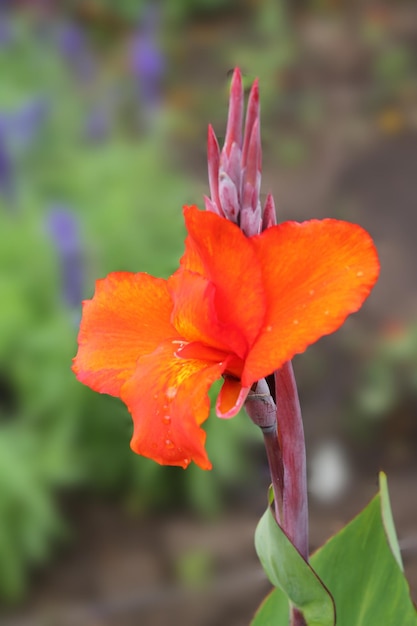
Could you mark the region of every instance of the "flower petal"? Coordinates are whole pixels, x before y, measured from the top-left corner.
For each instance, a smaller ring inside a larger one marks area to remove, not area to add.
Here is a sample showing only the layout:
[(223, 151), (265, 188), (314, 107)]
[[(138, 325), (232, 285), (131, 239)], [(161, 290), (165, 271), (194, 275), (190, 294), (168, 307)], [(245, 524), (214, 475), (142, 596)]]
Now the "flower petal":
[(199, 426), (208, 417), (210, 404), (207, 392), (212, 383), (222, 375), (226, 364), (194, 359), (183, 359), (176, 355), (178, 343), (170, 341), (161, 344), (153, 353), (140, 359), (133, 375), (121, 388), (121, 398), (126, 403), (134, 421), (134, 430), (131, 446), (135, 452), (165, 465), (174, 465), (186, 468), (192, 460), (203, 469), (210, 469), (211, 465), (204, 447), (206, 434)]
[(219, 318), (216, 309), (216, 286), (202, 275), (180, 268), (168, 281), (168, 286), (173, 300), (173, 310), (171, 318), (172, 324), (187, 341), (201, 343), (212, 348), (230, 353), (230, 346), (242, 346), (242, 351), (247, 344), (244, 336), (235, 324), (222, 322)]
[(214, 306), (214, 301), (215, 286), (201, 275), (181, 268), (168, 279), (168, 287), (170, 291), (173, 303), (173, 309), (171, 317), (171, 322), (180, 334), (189, 341), (197, 341), (214, 346), (220, 349), (225, 348), (221, 342), (216, 341), (216, 337), (212, 337), (213, 333), (213, 327), (218, 325), (217, 315)]
[(170, 322), (172, 303), (167, 287), (166, 281), (141, 273), (115, 272), (96, 282), (96, 290), (93, 299), (84, 302), (82, 319), (78, 338), (79, 348), (74, 361), (73, 369), (80, 381), (97, 391), (115, 396), (119, 395), (121, 385), (133, 374), (138, 358), (145, 354), (153, 352), (162, 341), (169, 339), (178, 339), (178, 334)]
[(303, 223), (287, 222), (264, 231), (261, 235), (252, 238), (263, 272), (263, 280), (268, 303), (263, 328), (247, 358), (242, 378), (242, 385), (248, 386), (276, 370), (285, 362), (321, 337), (338, 329), (349, 314), (358, 310), (368, 295), (379, 275), (379, 263), (376, 250), (369, 234), (357, 225), (332, 219), (321, 220), (313, 220)]
[(235, 416), (242, 407), (251, 388), (243, 388), (240, 381), (233, 377), (226, 375), (216, 403), (216, 412), (219, 418), (229, 418)]
[[(199, 211), (196, 207), (184, 207), (184, 214), (188, 234), (185, 253), (181, 261), (181, 266), (185, 269), (202, 275), (215, 285), (214, 305), (220, 325), (229, 329), (234, 328), (236, 332), (228, 336), (227, 346), (239, 356), (243, 358), (259, 333), (265, 313), (266, 301), (263, 288), (261, 268), (251, 241), (235, 224), (212, 213)], [(221, 336), (220, 341), (225, 341)]]

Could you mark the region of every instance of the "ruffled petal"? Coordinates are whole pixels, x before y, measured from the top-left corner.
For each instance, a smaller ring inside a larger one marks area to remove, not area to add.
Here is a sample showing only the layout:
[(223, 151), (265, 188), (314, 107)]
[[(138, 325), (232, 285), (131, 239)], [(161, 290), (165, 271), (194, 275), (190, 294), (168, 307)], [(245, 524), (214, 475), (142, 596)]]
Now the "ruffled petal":
[(375, 247), (369, 234), (357, 225), (332, 219), (326, 219), (321, 221), (314, 220), (302, 223), (287, 222), (267, 230), (252, 239), (258, 258), (263, 270), (263, 282), (267, 296), (267, 311), (261, 333), (247, 357), (242, 377), (242, 385), (248, 386), (276, 370), (285, 362), (321, 337), (338, 329), (348, 315), (359, 309), (377, 280), (379, 272), (379, 262)]
[(166, 281), (141, 273), (115, 272), (96, 282), (96, 290), (92, 300), (83, 302), (83, 312), (78, 339), (79, 345), (78, 352), (74, 360), (73, 369), (80, 381), (97, 391), (117, 396), (123, 383), (134, 373), (138, 358), (154, 351), (161, 341), (180, 338), (170, 321), (172, 303), (167, 287)]
[(173, 301), (173, 309), (171, 320), (179, 334), (191, 342), (197, 342), (222, 351), (230, 352), (230, 346), (241, 346), (243, 351), (246, 344), (245, 337), (237, 326), (220, 320), (216, 308), (216, 286), (202, 275), (185, 269), (181, 268), (168, 280), (168, 285)]
[(177, 331), (189, 341), (198, 341), (222, 349), (223, 345), (213, 336), (212, 327), (217, 327), (218, 322), (213, 300), (215, 288), (204, 276), (181, 268), (168, 279), (168, 285), (173, 301), (173, 308), (171, 320)]
[(202, 275), (215, 286), (214, 305), (219, 323), (217, 328), (234, 329), (234, 333), (226, 332), (218, 339), (222, 344), (226, 335), (228, 348), (240, 357), (244, 357), (261, 329), (265, 313), (266, 301), (262, 281), (261, 268), (251, 241), (235, 224), (213, 213), (200, 211), (195, 207), (184, 207), (184, 215), (188, 234), (185, 253), (181, 260), (182, 268)]
[(178, 343), (174, 342), (163, 342), (152, 354), (143, 357), (138, 361), (134, 374), (122, 387), (121, 396), (133, 417), (134, 429), (131, 446), (136, 453), (151, 458), (161, 464), (179, 466), (186, 468), (192, 460), (203, 469), (210, 469), (211, 465), (204, 447), (206, 434), (200, 427), (208, 416), (210, 404), (207, 392), (214, 381), (221, 377), (225, 364), (202, 360), (181, 358), (177, 356)]

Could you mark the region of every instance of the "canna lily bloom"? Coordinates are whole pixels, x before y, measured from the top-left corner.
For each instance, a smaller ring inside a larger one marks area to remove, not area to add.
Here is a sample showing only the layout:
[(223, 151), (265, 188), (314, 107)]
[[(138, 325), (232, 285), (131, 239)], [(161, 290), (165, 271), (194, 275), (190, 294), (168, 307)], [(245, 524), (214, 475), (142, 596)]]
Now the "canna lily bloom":
[(214, 212), (202, 212), (193, 206), (183, 208), (188, 235), (179, 268), (167, 281), (144, 273), (116, 272), (97, 282), (95, 296), (84, 303), (79, 339), (79, 348), (73, 367), (78, 379), (96, 391), (119, 397), (127, 406), (133, 418), (134, 430), (131, 445), (133, 450), (162, 464), (186, 467), (192, 461), (205, 470), (211, 467), (205, 448), (206, 435), (201, 426), (209, 414), (208, 390), (215, 380), (224, 378), (216, 403), (217, 416), (227, 418), (237, 415), (254, 383), (272, 373), (319, 338), (338, 329), (349, 314), (359, 309), (376, 281), (379, 271), (378, 257), (370, 236), (360, 226), (332, 219), (313, 220), (302, 223), (286, 222), (273, 226), (256, 235), (246, 236), (237, 224)]

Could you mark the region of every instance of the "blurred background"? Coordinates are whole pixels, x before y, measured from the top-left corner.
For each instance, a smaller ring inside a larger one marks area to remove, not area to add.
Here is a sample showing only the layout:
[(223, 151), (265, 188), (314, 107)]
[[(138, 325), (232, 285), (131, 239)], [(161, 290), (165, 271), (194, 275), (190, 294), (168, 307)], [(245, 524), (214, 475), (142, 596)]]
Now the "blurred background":
[(213, 415), (206, 424), (212, 471), (161, 467), (130, 452), (131, 418), (118, 400), (91, 392), (76, 381), (69, 368), (75, 352), (81, 300), (92, 296), (95, 280), (113, 270), (145, 271), (165, 278), (176, 269), (183, 247), (184, 233), (181, 206), (190, 202), (203, 206), (203, 195), (208, 192), (205, 144), (208, 123), (212, 123), (221, 141), (225, 129), (230, 71), (238, 64), (248, 88), (256, 75), (260, 79), (264, 157), (263, 193), (273, 192), (281, 220), (335, 217), (361, 223), (375, 239), (382, 261), (381, 277), (367, 304), (334, 335), (323, 339), (294, 361), (306, 428), (311, 514), (311, 549), (315, 548), (356, 514), (376, 491), (378, 469), (388, 472), (393, 508), (412, 593), (417, 597), (417, 141), (417, 8), (414, 2), (351, 2), (340, 0), (307, 0), (281, 4), (278, 0), (118, 0), (8, 0), (0, 1), (0, 622), (9, 626), (113, 626), (182, 624), (195, 626), (246, 625), (269, 588), (252, 548), (255, 524), (265, 508), (268, 474), (260, 436), (244, 414), (223, 423)]

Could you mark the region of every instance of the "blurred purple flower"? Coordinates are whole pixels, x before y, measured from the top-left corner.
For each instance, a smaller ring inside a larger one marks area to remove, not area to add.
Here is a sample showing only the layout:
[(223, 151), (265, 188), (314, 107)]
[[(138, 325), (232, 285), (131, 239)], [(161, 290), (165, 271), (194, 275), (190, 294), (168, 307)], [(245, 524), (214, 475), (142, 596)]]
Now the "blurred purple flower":
[(11, 23), (9, 19), (3, 12), (3, 8), (1, 0), (0, 1), (0, 49), (8, 47), (12, 43), (13, 39), (13, 31)]
[(80, 27), (73, 23), (67, 22), (58, 30), (58, 47), (63, 57), (71, 61), (75, 58), (85, 53), (86, 45), (85, 36)]
[(8, 203), (12, 203), (15, 195), (15, 179), (14, 168), (11, 154), (7, 144), (3, 126), (0, 120), (0, 193)]
[(56, 205), (50, 211), (47, 220), (47, 228), (52, 238), (60, 259), (62, 282), (62, 292), (65, 303), (71, 308), (79, 308), (83, 295), (84, 272), (81, 239), (79, 229), (79, 224), (73, 212), (64, 206), (60, 205)]
[(18, 163), (20, 153), (30, 146), (48, 114), (48, 108), (46, 100), (42, 98), (35, 98), (26, 102), (18, 109), (11, 111), (0, 111), (0, 193), (9, 204), (13, 203), (16, 197), (16, 167), (15, 162)]
[(88, 81), (92, 79), (95, 73), (95, 64), (84, 30), (78, 25), (73, 22), (66, 22), (59, 28), (57, 36), (57, 46), (62, 56), (71, 67), (78, 78), (83, 81)]
[(45, 122), (49, 113), (49, 106), (47, 100), (42, 97), (36, 97), (23, 104), (20, 108), (10, 115), (10, 120), (9, 129), (12, 134), (12, 139), (25, 147), (31, 144), (36, 135), (39, 131), (41, 127)]
[(140, 97), (145, 107), (151, 108), (160, 103), (161, 99), (161, 84), (165, 70), (165, 59), (159, 46), (158, 41), (158, 34), (160, 23), (159, 15), (155, 7), (150, 7), (146, 13), (142, 24), (134, 34), (131, 44), (130, 53), (130, 68), (133, 75), (136, 80)]
[(49, 107), (46, 99), (40, 97), (36, 97), (27, 101), (17, 109), (10, 111), (0, 111), (0, 131), (3, 135), (4, 141), (10, 147), (21, 147), (25, 148), (32, 143), (32, 142), (47, 118), (49, 111)]

